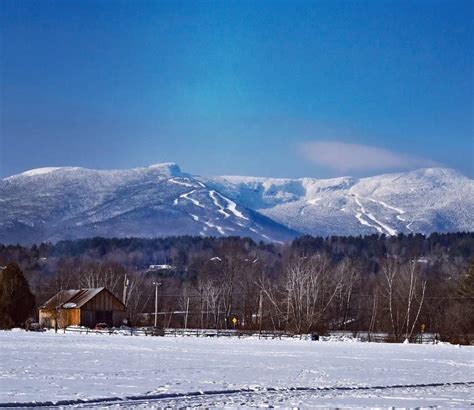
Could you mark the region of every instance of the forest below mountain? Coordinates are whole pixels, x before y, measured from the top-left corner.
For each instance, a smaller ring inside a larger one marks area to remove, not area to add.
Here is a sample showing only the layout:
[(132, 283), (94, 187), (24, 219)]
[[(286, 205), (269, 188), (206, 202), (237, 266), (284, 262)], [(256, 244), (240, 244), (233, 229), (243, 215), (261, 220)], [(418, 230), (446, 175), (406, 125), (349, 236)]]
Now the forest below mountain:
[(247, 329), (277, 329), (300, 333), (315, 331), (322, 333), (332, 330), (387, 332), (392, 340), (414, 338), (421, 330), (438, 333), (442, 339), (468, 344), (474, 337), (474, 233), (433, 234), (428, 236), (416, 235), (349, 237), (301, 237), (288, 244), (271, 244), (238, 237), (217, 238), (188, 236), (150, 239), (129, 238), (119, 239), (96, 238), (35, 245), (28, 247), (17, 245), (0, 245), (0, 265), (16, 262), (25, 274), (39, 306), (59, 290), (105, 286), (126, 302), (129, 316), (133, 324), (152, 324), (155, 299), (155, 283), (159, 282), (158, 294), (159, 326), (233, 328), (232, 318), (238, 318), (237, 327)]

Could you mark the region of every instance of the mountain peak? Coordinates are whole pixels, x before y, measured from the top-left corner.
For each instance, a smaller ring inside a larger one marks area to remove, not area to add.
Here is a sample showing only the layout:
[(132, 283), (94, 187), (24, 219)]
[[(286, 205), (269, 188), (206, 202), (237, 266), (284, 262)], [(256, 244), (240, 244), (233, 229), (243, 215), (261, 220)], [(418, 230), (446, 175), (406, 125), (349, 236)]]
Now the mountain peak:
[(474, 181), (453, 170), (445, 168), (427, 168), (401, 173), (387, 174), (364, 178), (345, 177), (329, 179), (316, 179), (310, 178), (284, 179), (242, 177), (224, 177), (206, 178), (183, 173), (176, 163), (160, 163), (145, 167), (123, 170), (106, 170), (69, 167), (38, 168), (0, 181), (0, 243), (28, 243), (95, 236), (119, 237), (130, 236), (150, 237), (180, 235), (223, 235), (250, 236), (257, 240), (285, 240), (301, 233), (323, 236), (381, 234), (473, 231), (472, 215), (474, 211)]
[(176, 163), (170, 162), (166, 162), (164, 163), (159, 163), (150, 165), (145, 169), (153, 170), (157, 170), (161, 172), (166, 172), (170, 174), (171, 175), (179, 175), (182, 173), (180, 167)]
[(465, 177), (460, 172), (456, 170), (451, 168), (439, 167), (432, 167), (428, 168), (423, 168), (409, 172), (412, 174), (416, 174), (421, 175), (427, 177), (445, 177), (449, 178), (458, 177)]
[(61, 169), (61, 167), (45, 167), (41, 168), (38, 168), (29, 170), (22, 173), (19, 175), (28, 176), (34, 176), (47, 174)]
[(16, 174), (3, 179), (5, 180), (9, 180), (13, 178), (24, 177), (39, 177), (50, 174), (60, 171), (68, 171), (81, 169), (78, 167), (42, 167), (40, 168), (31, 169), (18, 174)]

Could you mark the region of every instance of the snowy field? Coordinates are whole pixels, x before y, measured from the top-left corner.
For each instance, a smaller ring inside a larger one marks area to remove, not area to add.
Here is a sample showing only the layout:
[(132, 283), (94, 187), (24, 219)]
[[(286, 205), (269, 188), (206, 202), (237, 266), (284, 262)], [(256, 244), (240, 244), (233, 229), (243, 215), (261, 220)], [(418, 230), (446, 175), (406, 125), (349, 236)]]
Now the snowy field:
[(22, 402), (31, 407), (34, 402), (62, 401), (82, 407), (97, 406), (117, 407), (124, 406), (156, 407), (171, 406), (314, 406), (425, 407), (429, 406), (466, 407), (474, 405), (474, 348), (445, 345), (405, 345), (346, 342), (313, 342), (306, 340), (270, 340), (223, 338), (169, 337), (144, 337), (112, 335), (0, 332), (0, 404), (4, 406)]

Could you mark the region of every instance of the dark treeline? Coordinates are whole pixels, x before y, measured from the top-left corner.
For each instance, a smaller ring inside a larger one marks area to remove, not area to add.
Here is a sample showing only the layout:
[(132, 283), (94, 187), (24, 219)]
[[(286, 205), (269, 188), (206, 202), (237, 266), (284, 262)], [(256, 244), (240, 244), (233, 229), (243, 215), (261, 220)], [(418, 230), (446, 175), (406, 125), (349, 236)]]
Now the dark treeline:
[(381, 236), (320, 238), (304, 236), (288, 244), (257, 243), (247, 238), (177, 237), (150, 239), (129, 238), (121, 239), (96, 238), (37, 245), (30, 247), (0, 245), (0, 265), (16, 262), (24, 273), (39, 305), (61, 289), (105, 286), (126, 302), (130, 319), (135, 325), (153, 323), (155, 282), (159, 282), (159, 325), (171, 326), (232, 328), (236, 317), (238, 328), (257, 329), (278, 329), (296, 332), (339, 330), (378, 332), (387, 332), (394, 341), (414, 337), (421, 331), (439, 333), (442, 339), (469, 344), (474, 332), (474, 233), (454, 233), (448, 234)]

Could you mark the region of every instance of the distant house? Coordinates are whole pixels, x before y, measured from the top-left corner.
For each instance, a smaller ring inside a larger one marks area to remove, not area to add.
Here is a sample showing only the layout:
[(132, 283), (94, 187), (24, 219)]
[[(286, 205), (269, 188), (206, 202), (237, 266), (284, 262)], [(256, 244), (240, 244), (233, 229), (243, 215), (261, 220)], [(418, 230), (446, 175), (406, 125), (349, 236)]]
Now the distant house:
[(75, 290), (62, 290), (42, 305), (39, 310), (39, 321), (42, 326), (47, 327), (57, 327), (61, 328), (72, 325), (84, 326), (92, 328), (99, 323), (105, 323), (111, 326), (120, 326), (123, 322), (126, 316), (126, 307), (116, 296), (104, 287), (99, 288), (94, 288)]
[(171, 265), (167, 264), (151, 264), (153, 265), (149, 265), (149, 270), (154, 270), (152, 271), (161, 270), (171, 270), (175, 269), (175, 267)]

